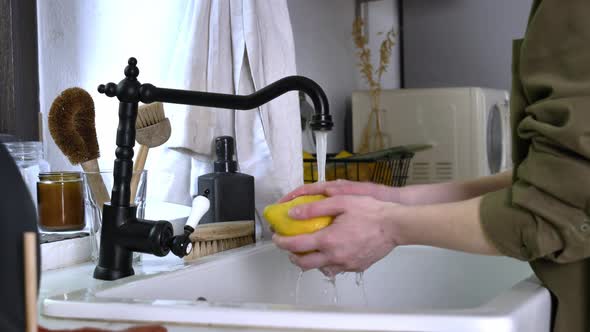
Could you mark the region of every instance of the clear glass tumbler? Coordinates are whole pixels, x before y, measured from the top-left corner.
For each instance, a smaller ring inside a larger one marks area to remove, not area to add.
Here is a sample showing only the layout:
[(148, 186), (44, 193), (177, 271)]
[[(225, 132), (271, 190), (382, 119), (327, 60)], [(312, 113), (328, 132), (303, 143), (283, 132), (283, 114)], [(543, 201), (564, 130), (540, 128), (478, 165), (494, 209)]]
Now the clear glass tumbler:
[(29, 142), (9, 142), (3, 143), (14, 160), (19, 169), (36, 206), (37, 208), (37, 203), (36, 199), (37, 195), (37, 182), (39, 174), (49, 172), (50, 168), (48, 162), (43, 159), (43, 146), (41, 142), (31, 141)]
[[(107, 189), (110, 200), (114, 180), (112, 170), (104, 170), (99, 172), (83, 172), (85, 199), (85, 209), (86, 221), (89, 226), (91, 243), (91, 258), (93, 262), (97, 263), (99, 255), (100, 239), (102, 223), (102, 204), (97, 203), (97, 198), (95, 193), (99, 191), (95, 187), (93, 191), (92, 185), (96, 185), (102, 182)], [(133, 177), (139, 177), (138, 184), (136, 190), (132, 189), (132, 195), (134, 190), (135, 194), (130, 203), (137, 205), (137, 213), (136, 217), (143, 219), (145, 215), (147, 183), (147, 169), (139, 173), (133, 173)], [(134, 251), (133, 258), (134, 264), (140, 261), (141, 254)]]

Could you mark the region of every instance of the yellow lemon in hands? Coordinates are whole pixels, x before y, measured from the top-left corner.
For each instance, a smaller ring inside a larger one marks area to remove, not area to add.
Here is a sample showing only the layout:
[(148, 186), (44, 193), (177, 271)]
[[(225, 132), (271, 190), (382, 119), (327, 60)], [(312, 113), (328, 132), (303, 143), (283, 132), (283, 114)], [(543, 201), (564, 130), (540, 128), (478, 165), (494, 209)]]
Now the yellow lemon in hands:
[(326, 197), (322, 195), (308, 195), (297, 197), (291, 201), (270, 205), (265, 208), (263, 214), (265, 218), (277, 234), (284, 236), (291, 236), (312, 233), (330, 225), (333, 219), (332, 216), (317, 217), (305, 220), (299, 220), (293, 219), (288, 216), (288, 211), (292, 208), (299, 205), (319, 201), (325, 199)]

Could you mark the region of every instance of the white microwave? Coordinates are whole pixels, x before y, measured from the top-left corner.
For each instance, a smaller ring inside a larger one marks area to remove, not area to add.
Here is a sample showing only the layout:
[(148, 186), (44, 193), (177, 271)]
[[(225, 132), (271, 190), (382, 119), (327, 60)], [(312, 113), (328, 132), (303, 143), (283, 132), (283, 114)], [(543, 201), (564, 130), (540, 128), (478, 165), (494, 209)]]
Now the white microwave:
[[(381, 120), (387, 146), (427, 143), (433, 145), (432, 149), (416, 153), (410, 165), (407, 184), (418, 184), (442, 182), (468, 179), (493, 174), (511, 168), (511, 134), (508, 95), (507, 91), (470, 87), (465, 88), (444, 88), (383, 90), (381, 94)], [(358, 151), (369, 116), (370, 108), (370, 99), (367, 91), (357, 91), (352, 94), (352, 122), (354, 151)]]

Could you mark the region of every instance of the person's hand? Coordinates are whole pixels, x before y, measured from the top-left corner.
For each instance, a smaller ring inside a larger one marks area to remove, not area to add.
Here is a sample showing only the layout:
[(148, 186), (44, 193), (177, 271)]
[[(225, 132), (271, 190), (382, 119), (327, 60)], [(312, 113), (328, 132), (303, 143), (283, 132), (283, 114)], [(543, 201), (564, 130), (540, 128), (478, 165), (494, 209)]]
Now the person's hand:
[(318, 182), (301, 186), (289, 193), (279, 200), (279, 202), (284, 202), (289, 201), (299, 196), (306, 195), (315, 195), (322, 194), (326, 196), (349, 195), (354, 195), (369, 196), (381, 201), (399, 203), (399, 191), (397, 188), (366, 182), (357, 182), (345, 180), (335, 180), (337, 181), (323, 182)]
[[(394, 211), (402, 206), (394, 203), (384, 202), (371, 197), (359, 196), (340, 195), (329, 197), (320, 201), (295, 207), (288, 214), (295, 219), (307, 219), (320, 216), (336, 216), (331, 225), (315, 233), (289, 237), (284, 237), (277, 234), (273, 236), (274, 243), (280, 248), (291, 252), (290, 260), (304, 270), (319, 268), (326, 275), (335, 275), (341, 272), (362, 272), (386, 255), (398, 245), (396, 226), (394, 220)], [(295, 253), (308, 253), (301, 256)]]

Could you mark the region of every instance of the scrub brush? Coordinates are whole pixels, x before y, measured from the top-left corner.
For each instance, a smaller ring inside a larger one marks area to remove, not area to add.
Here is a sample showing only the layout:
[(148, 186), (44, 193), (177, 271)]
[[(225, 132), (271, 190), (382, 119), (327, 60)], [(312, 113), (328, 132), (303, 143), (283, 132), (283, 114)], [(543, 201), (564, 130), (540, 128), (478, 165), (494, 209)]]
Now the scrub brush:
[(149, 149), (162, 145), (171, 137), (171, 127), (169, 119), (165, 117), (164, 109), (162, 103), (157, 102), (151, 104), (141, 105), (138, 109), (136, 124), (136, 140), (140, 145), (140, 147), (134, 163), (134, 174), (131, 181), (131, 201), (134, 201), (141, 173), (144, 169)]
[(192, 253), (185, 257), (185, 260), (191, 260), (227, 250), (255, 243), (255, 225), (253, 220), (243, 221), (220, 222), (198, 225), (190, 236), (193, 247)]
[(108, 191), (99, 172), (99, 168), (97, 160), (100, 156), (95, 127), (95, 116), (94, 103), (89, 93), (80, 88), (75, 87), (64, 90), (52, 103), (48, 116), (49, 131), (56, 144), (73, 165), (80, 164), (85, 172), (90, 173), (87, 178), (92, 192), (96, 200), (97, 206), (101, 208), (104, 203), (110, 200)]
[(244, 246), (255, 242), (255, 224), (253, 220), (235, 221), (217, 222), (199, 225), (199, 223), (203, 217), (209, 210), (211, 206), (209, 199), (209, 190), (205, 190), (204, 194), (194, 197), (192, 204), (191, 212), (184, 228), (185, 234), (188, 234), (192, 245), (192, 249), (184, 259), (189, 260), (195, 259), (227, 250)]

